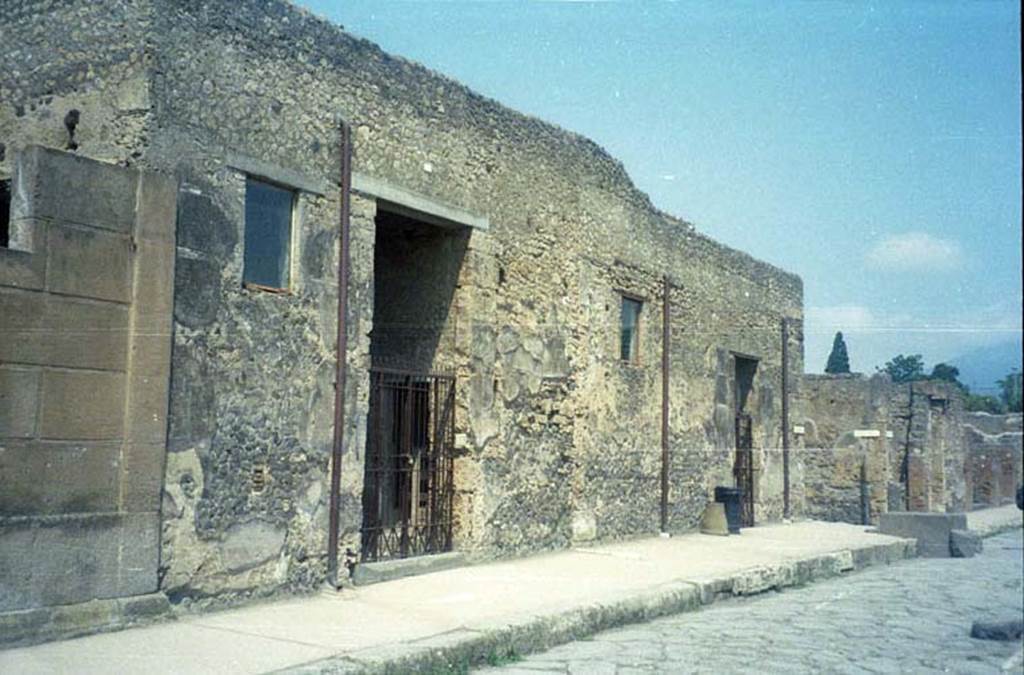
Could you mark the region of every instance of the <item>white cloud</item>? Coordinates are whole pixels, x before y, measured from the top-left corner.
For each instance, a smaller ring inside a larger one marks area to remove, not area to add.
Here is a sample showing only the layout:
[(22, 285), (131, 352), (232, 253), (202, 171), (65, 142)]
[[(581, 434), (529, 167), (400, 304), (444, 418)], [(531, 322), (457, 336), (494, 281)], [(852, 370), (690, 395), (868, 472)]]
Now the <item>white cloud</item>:
[(911, 272), (932, 271), (946, 271), (958, 268), (963, 263), (963, 251), (956, 241), (939, 238), (923, 232), (908, 232), (885, 237), (876, 243), (867, 254), (866, 258), (868, 263), (877, 268)]

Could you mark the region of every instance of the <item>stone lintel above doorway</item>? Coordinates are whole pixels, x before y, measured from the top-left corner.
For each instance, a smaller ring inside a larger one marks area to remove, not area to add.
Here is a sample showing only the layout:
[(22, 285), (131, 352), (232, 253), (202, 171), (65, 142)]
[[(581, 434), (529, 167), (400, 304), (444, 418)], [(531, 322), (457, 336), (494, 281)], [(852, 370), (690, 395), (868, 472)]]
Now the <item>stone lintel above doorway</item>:
[(419, 221), (442, 227), (452, 227), (463, 226), (482, 231), (488, 231), (490, 227), (489, 218), (438, 201), (430, 197), (417, 193), (375, 177), (353, 171), (352, 178), (352, 189), (375, 197), (378, 201), (378, 208), (409, 217)]

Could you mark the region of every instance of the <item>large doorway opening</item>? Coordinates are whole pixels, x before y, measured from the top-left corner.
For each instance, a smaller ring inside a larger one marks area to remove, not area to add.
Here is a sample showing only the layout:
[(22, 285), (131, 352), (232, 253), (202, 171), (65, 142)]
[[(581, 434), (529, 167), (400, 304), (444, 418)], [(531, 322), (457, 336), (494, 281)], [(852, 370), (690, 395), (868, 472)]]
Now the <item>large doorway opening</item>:
[(443, 552), (452, 549), (453, 455), (455, 420), (455, 324), (454, 299), (470, 233), (467, 228), (437, 226), (379, 204), (374, 249), (374, 311), (371, 337), (370, 402), (363, 501), (362, 559), (372, 561)]
[(754, 508), (754, 493), (755, 481), (753, 457), (753, 419), (748, 411), (750, 395), (753, 390), (758, 361), (752, 358), (735, 356), (735, 438), (736, 450), (733, 470), (737, 487), (742, 488), (742, 499), (741, 514), (743, 526), (750, 527), (755, 525)]

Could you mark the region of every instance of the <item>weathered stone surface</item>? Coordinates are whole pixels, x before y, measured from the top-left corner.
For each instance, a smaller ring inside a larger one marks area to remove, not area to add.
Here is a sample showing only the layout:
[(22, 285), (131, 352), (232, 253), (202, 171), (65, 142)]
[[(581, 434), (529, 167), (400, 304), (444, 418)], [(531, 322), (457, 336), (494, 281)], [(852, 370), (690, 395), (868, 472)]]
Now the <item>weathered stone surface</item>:
[(137, 172), (79, 156), (68, 157), (62, 153), (36, 146), (24, 150), (32, 157), (35, 172), (21, 177), (28, 195), (22, 207), (25, 211), (21, 216), (83, 225), (125, 233), (130, 231), (134, 222)]
[[(138, 173), (133, 169), (85, 160), (66, 153), (32, 148), (20, 154), (14, 181), (19, 186), (16, 210), (32, 215), (32, 254), (47, 262), (45, 285), (27, 292), (22, 278), (0, 277), (0, 459), (0, 611), (28, 611), (42, 607), (38, 637), (83, 633), (133, 621), (115, 601), (93, 601), (156, 591), (160, 528), (158, 507), (162, 481), (170, 346), (173, 212), (174, 191), (164, 178), (153, 182), (161, 194), (141, 194), (147, 205), (146, 235), (133, 249)], [(164, 288), (135, 293), (139, 277)], [(152, 252), (162, 249), (165, 264), (159, 265)], [(125, 420), (131, 442), (125, 445)], [(140, 604), (138, 613), (153, 612)]]
[(38, 369), (10, 367), (0, 367), (0, 429), (3, 436), (10, 438), (27, 438), (35, 435), (37, 427), (38, 399), (40, 375)]
[(45, 439), (90, 440), (119, 439), (122, 435), (124, 422), (125, 375), (119, 373), (61, 370), (48, 370), (43, 373), (42, 384), (42, 405), (40, 413), (40, 436)]
[(936, 380), (894, 384), (882, 373), (868, 378), (858, 374), (803, 376), (800, 405), (806, 435), (799, 453), (803, 466), (803, 487), (807, 514), (818, 518), (857, 523), (878, 522), (878, 516), (888, 510), (940, 511), (963, 511), (971, 502), (969, 475), (966, 426), (963, 418), (963, 394), (956, 386)]
[(219, 296), (221, 288), (221, 269), (217, 262), (203, 259), (179, 258), (176, 264), (174, 317), (179, 323), (190, 328), (197, 328), (209, 325), (216, 317), (220, 300)]
[(465, 565), (467, 561), (465, 554), (457, 552), (447, 553), (384, 561), (372, 563), (359, 563), (355, 566), (352, 576), (352, 580), (355, 585), (360, 586), (383, 582), (395, 579), (426, 574)]
[(968, 450), (965, 469), (967, 488), (965, 501), (972, 507), (997, 506), (1010, 502), (1014, 499), (1021, 480), (1024, 455), (1020, 414), (992, 415), (985, 413), (969, 413), (966, 417), (965, 434)]
[[(861, 523), (866, 512), (868, 522), (877, 523), (879, 514), (888, 510), (887, 486), (890, 479), (889, 453), (893, 441), (886, 436), (890, 426), (890, 392), (893, 385), (887, 376), (879, 374), (869, 378), (858, 374), (841, 375), (804, 375), (802, 382), (800, 407), (806, 434), (803, 438), (803, 489), (807, 515), (822, 520)], [(854, 432), (872, 431), (878, 436), (866, 436)], [(862, 475), (867, 484), (862, 486)]]
[(26, 440), (22, 441), (0, 441), (0, 473), (3, 477), (3, 487), (0, 491), (0, 513), (7, 517), (102, 512), (110, 512), (117, 509), (120, 446), (119, 442), (61, 443)]
[(237, 572), (258, 566), (278, 556), (284, 543), (286, 532), (283, 528), (260, 522), (251, 522), (233, 526), (228, 529), (224, 542), (220, 546), (225, 569), (230, 572)]
[(104, 370), (123, 370), (125, 366), (127, 339), (128, 313), (125, 307), (109, 303), (100, 303), (52, 295), (44, 296), (0, 288), (0, 333), (4, 338), (0, 343), (0, 360), (9, 362)]
[(131, 243), (126, 236), (87, 228), (78, 228), (52, 224), (48, 227), (48, 268), (47, 285), (49, 290), (62, 294), (128, 303), (130, 299), (131, 277)]
[[(346, 438), (341, 497), (342, 547), (359, 551), (370, 406), (367, 366), (399, 363), (456, 372), (455, 546), (486, 555), (504, 555), (569, 546), (580, 530), (573, 519), (585, 513), (596, 540), (631, 536), (659, 530), (660, 356), (667, 349), (671, 368), (669, 530), (696, 528), (714, 485), (732, 483), (737, 353), (759, 359), (748, 406), (754, 416), (757, 474), (755, 513), (759, 523), (782, 515), (780, 446), (781, 319), (792, 320), (791, 376), (801, 371), (802, 284), (799, 278), (725, 247), (655, 209), (614, 159), (592, 141), (511, 111), (433, 72), (390, 55), (283, 2), (239, 4), (218, 2), (76, 5), (74, 23), (58, 6), (1, 18), (17, 37), (40, 22), (54, 25), (50, 46), (19, 38), (0, 83), (30, 115), (0, 108), (0, 134), (64, 148), (70, 140), (60, 121), (71, 108), (79, 110), (78, 153), (179, 177), (172, 370), (167, 488), (176, 508), (164, 525), (163, 578), (176, 597), (313, 587), (324, 577), (328, 461), (333, 410), (339, 145), (337, 113), (354, 123), (354, 170), (392, 191), (450, 207), (451, 223), (431, 219), (412, 227), (393, 217), (409, 211), (365, 192), (351, 195), (352, 257), (349, 284)], [(288, 294), (270, 294), (242, 287), (246, 170), (296, 178), (295, 236), (290, 254), (295, 282)], [(226, 566), (218, 546), (231, 528), (258, 521), (273, 529), (280, 556), (240, 572)], [(638, 363), (618, 359), (620, 290), (643, 298)], [(671, 345), (660, 344), (663, 276), (670, 275)], [(254, 490), (255, 474), (266, 476), (265, 487)]]
[(975, 621), (971, 627), (970, 636), (976, 639), (1006, 641), (1019, 640), (1024, 634), (1024, 621), (1018, 619), (998, 622), (987, 622)]
[[(1020, 535), (1004, 538), (1000, 546), (971, 561), (928, 560), (881, 566), (854, 575), (743, 601), (704, 608), (699, 614), (682, 614), (581, 638), (506, 665), (480, 671), (500, 675), (525, 675), (529, 673), (606, 672), (850, 672), (862, 670), (890, 673), (926, 671), (965, 672), (1019, 672), (1019, 643), (981, 642), (969, 638), (966, 621), (975, 616), (1020, 616), (1024, 603), (1019, 592), (1021, 580)], [(993, 625), (993, 636), (1020, 636), (1019, 620)], [(772, 625), (771, 636), (762, 634), (765, 625)]]
[(169, 616), (170, 608), (166, 596), (160, 593), (111, 599), (92, 600), (81, 603), (28, 610), (18, 610), (0, 613), (0, 645), (7, 647), (25, 646), (57, 639), (68, 639), (82, 635), (109, 630), (116, 630), (142, 624)]
[(918, 554), (922, 557), (950, 557), (950, 539), (952, 530), (967, 530), (966, 514), (959, 513), (893, 512), (889, 512), (881, 515), (877, 532), (890, 535), (916, 539), (918, 543)]
[[(46, 259), (46, 252), (45, 245), (41, 245), (32, 250), (22, 250), (0, 247), (0, 285), (35, 290), (42, 289), (45, 285)], [(45, 242), (45, 225), (40, 221), (22, 220), (11, 224), (11, 231), (32, 230), (36, 240)]]
[(158, 513), (129, 515), (101, 514), (72, 517), (0, 522), (0, 611), (70, 604), (94, 599), (149, 593), (156, 590), (159, 520)]
[(955, 558), (963, 558), (972, 557), (980, 553), (983, 548), (983, 540), (978, 534), (967, 530), (954, 529), (950, 531), (950, 538), (949, 543), (951, 556)]

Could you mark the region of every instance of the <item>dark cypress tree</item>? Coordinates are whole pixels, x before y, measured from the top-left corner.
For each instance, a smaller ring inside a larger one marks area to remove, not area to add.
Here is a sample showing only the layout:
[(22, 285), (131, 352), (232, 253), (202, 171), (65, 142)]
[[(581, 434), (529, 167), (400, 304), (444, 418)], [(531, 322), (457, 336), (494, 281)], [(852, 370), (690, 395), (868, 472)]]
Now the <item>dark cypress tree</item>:
[(837, 374), (850, 373), (849, 359), (846, 345), (841, 332), (837, 332), (835, 336), (832, 349), (825, 368), (825, 372), (829, 374)]

